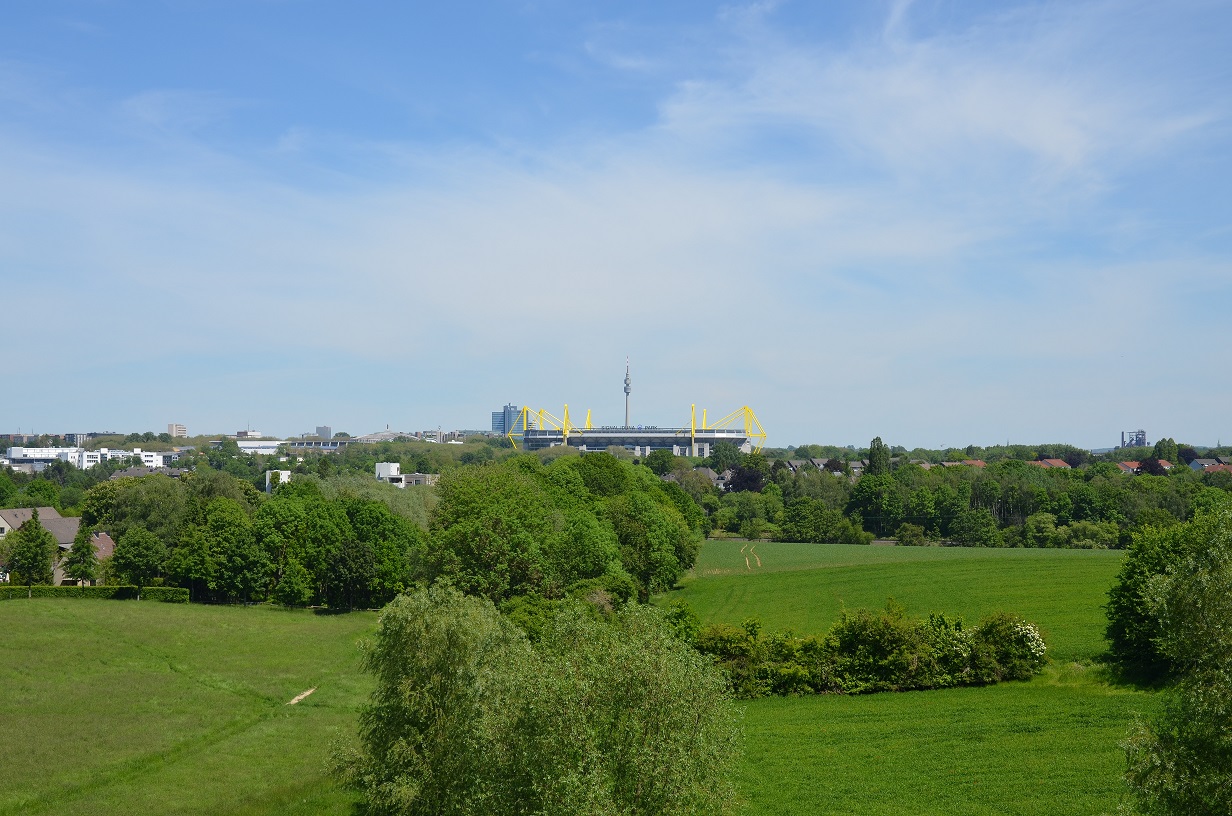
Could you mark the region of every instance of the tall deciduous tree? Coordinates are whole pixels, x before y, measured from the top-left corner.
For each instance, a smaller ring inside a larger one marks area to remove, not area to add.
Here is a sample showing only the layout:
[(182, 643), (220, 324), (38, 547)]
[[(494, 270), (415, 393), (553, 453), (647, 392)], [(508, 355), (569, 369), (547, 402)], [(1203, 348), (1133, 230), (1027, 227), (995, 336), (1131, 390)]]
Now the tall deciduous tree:
[(14, 539), (8, 546), (8, 570), (14, 583), (25, 584), (28, 588), (35, 584), (51, 584), (53, 575), (53, 553), (56, 547), (55, 538), (42, 526), (37, 509), (32, 512), (31, 517), (21, 524), (17, 530), (9, 535)]
[(270, 564), (267, 554), (257, 545), (251, 521), (238, 501), (220, 496), (209, 503), (205, 515), (205, 533), (214, 566), (210, 587), (229, 599), (249, 600), (257, 593), (264, 591), (270, 572)]
[(365, 668), (376, 676), (376, 691), (360, 714), (360, 745), (337, 759), (342, 778), (364, 794), (367, 813), (409, 816), (455, 814), (572, 816), (579, 813), (636, 816), (725, 813), (733, 803), (729, 772), (738, 751), (738, 730), (721, 675), (711, 662), (680, 641), (655, 609), (629, 607), (618, 612), (612, 624), (598, 621), (581, 608), (567, 607), (547, 625), (537, 649), (487, 601), (438, 587), (398, 597), (383, 611), (375, 641), (365, 656)]
[(1128, 769), (1127, 778), (1135, 794), (1138, 812), (1155, 816), (1201, 816), (1232, 813), (1232, 732), (1227, 725), (1232, 718), (1232, 511), (1200, 517), (1192, 523), (1195, 546), (1188, 547), (1172, 571), (1158, 578), (1149, 592), (1160, 623), (1159, 646), (1181, 672), (1177, 686), (1168, 696), (1163, 714), (1155, 722), (1138, 726), (1127, 743)]
[(214, 574), (214, 563), (209, 550), (209, 541), (203, 530), (197, 525), (190, 525), (183, 529), (178, 544), (168, 557), (165, 568), (169, 577), (179, 584), (188, 588), (192, 599), (202, 600), (208, 589)]
[(1171, 438), (1161, 439), (1155, 444), (1151, 457), (1156, 460), (1165, 460), (1172, 464), (1178, 464), (1179, 452), (1177, 443)]
[(889, 447), (883, 443), (880, 437), (876, 437), (870, 442), (869, 463), (865, 471), (866, 475), (878, 476), (888, 474), (890, 470), (890, 463), (891, 453)]
[(88, 581), (93, 582), (97, 575), (98, 567), (97, 553), (93, 539), (94, 531), (82, 524), (76, 534), (72, 548), (63, 563), (64, 574), (71, 579), (82, 582)]
[(742, 455), (738, 447), (731, 442), (719, 441), (712, 447), (710, 456), (707, 460), (709, 467), (720, 473), (741, 463)]
[(112, 567), (126, 580), (140, 588), (148, 584), (149, 580), (161, 572), (166, 558), (166, 549), (160, 538), (142, 527), (132, 526), (118, 541), (111, 559)]

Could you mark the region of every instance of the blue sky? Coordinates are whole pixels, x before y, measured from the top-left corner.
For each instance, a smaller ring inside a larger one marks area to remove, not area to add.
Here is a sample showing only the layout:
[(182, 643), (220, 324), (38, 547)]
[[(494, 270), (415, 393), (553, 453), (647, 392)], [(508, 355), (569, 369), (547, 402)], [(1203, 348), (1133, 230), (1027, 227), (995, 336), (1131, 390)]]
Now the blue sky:
[(505, 401), (621, 421), (624, 356), (632, 357), (634, 421), (666, 425), (687, 421), (690, 403), (719, 414), (751, 404), (776, 444), (865, 443), (874, 435), (907, 447), (1051, 441), (1106, 447), (1131, 427), (1204, 445), (1232, 439), (1229, 319), (1232, 314), (1232, 4), (1221, 2), (952, 3), (946, 2), (577, 3), (556, 0), (451, 4), (374, 2), (49, 0), (9, 4), (0, 33), (0, 293), (11, 354), (0, 431), (161, 430), (173, 420), (198, 433), (252, 428), (292, 435), (325, 423), (357, 434), (383, 428), (482, 427)]

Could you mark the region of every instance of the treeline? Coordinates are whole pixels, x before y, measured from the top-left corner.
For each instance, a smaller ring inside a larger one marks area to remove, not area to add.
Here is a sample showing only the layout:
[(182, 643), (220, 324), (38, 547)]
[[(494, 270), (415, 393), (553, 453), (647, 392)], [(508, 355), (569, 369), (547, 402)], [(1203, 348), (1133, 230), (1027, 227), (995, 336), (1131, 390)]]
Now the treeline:
[[(194, 601), (240, 602), (272, 600), (290, 605), (325, 605), (341, 609), (382, 606), (405, 589), (442, 580), (499, 604), (527, 596), (550, 601), (577, 594), (610, 604), (668, 589), (694, 561), (702, 536), (705, 514), (680, 487), (660, 481), (649, 470), (604, 454), (563, 457), (546, 465), (534, 456), (517, 456), (500, 463), (457, 467), (445, 474), (436, 490), (401, 490), (348, 476), (324, 480), (311, 475), (297, 477), (267, 496), (245, 480), (203, 466), (178, 478), (159, 475), (103, 481), (90, 489), (82, 500), (82, 531), (66, 562), (76, 579), (188, 587)], [(16, 577), (22, 584), (48, 581), (55, 544), (35, 518), (9, 538), (0, 564), (17, 563)], [(91, 565), (90, 531), (106, 531), (116, 540), (115, 553), (105, 564)]]
[[(961, 448), (929, 449), (917, 447), (910, 450), (898, 445), (889, 446), (890, 455), (897, 459), (935, 464), (979, 460), (990, 463), (1006, 460), (1031, 461), (1046, 459), (1059, 459), (1074, 467), (1101, 462), (1138, 461), (1150, 458), (1164, 459), (1173, 464), (1186, 464), (1199, 457), (1232, 456), (1232, 446), (1202, 447), (1181, 443), (1166, 437), (1153, 446), (1117, 448), (1099, 453), (1065, 443), (1047, 443), (1030, 445), (1012, 444), (985, 446), (971, 445)], [(768, 459), (834, 458), (849, 461), (860, 461), (870, 458), (872, 446), (866, 447), (806, 444), (796, 447), (763, 449)]]
[(1009, 458), (986, 466), (924, 467), (890, 455), (891, 449), (875, 440), (862, 475), (854, 475), (848, 462), (832, 459), (833, 469), (819, 470), (811, 461), (791, 467), (786, 460), (722, 450), (718, 444), (710, 466), (726, 465), (732, 477), (722, 492), (688, 460), (667, 458), (666, 462), (647, 461), (681, 486), (706, 510), (709, 532), (788, 541), (861, 544), (876, 538), (895, 538), (902, 544), (946, 543), (967, 546), (1010, 547), (1113, 548), (1127, 546), (1134, 531), (1150, 526), (1166, 526), (1187, 521), (1196, 513), (1232, 504), (1232, 473), (1195, 471), (1178, 464), (1160, 475), (1123, 473), (1114, 463), (1097, 462), (1078, 468), (1048, 468)]

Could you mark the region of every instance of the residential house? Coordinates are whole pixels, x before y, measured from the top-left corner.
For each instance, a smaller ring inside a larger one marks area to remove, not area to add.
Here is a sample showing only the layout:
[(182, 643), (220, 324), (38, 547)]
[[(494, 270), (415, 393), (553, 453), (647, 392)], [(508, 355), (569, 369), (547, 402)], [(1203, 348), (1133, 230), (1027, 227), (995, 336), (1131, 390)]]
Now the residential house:
[(1198, 458), (1200, 459), (1195, 459), (1190, 462), (1190, 468), (1196, 471), (1203, 471), (1214, 465), (1220, 464), (1219, 460), (1212, 458)]
[[(38, 511), (40, 524), (53, 536), (57, 545), (57, 553), (54, 559), (53, 571), (55, 584), (63, 584), (66, 580), (61, 565), (64, 557), (72, 547), (80, 526), (80, 517), (62, 517), (53, 507), (40, 507)], [(29, 508), (0, 509), (0, 539), (15, 530), (32, 517), (34, 510)], [(114, 549), (114, 541), (105, 533), (95, 533), (93, 539), (99, 559), (109, 557)]]
[(1054, 458), (1050, 459), (1045, 459), (1029, 462), (1029, 464), (1047, 469), (1070, 469), (1070, 465), (1063, 460)]
[(711, 468), (704, 466), (699, 466), (694, 468), (694, 472), (700, 473), (707, 478), (714, 487), (723, 492), (732, 476), (732, 469), (726, 469), (721, 473), (717, 473)]

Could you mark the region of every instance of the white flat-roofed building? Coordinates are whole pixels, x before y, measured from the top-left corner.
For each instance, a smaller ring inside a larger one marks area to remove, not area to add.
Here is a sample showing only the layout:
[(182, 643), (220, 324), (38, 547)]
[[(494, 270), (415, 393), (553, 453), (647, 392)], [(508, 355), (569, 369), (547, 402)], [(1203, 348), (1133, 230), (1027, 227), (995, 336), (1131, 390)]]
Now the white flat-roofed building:
[(74, 447), (46, 447), (42, 448), (26, 447), (10, 447), (7, 452), (6, 458), (15, 463), (48, 463), (59, 460), (73, 463), (81, 449)]
[(271, 455), (276, 453), (279, 447), (287, 443), (281, 440), (263, 440), (257, 441), (237, 440), (237, 444), (243, 454), (252, 454)]
[(167, 433), (173, 438), (187, 438), (189, 435), (185, 426), (177, 423), (169, 423), (167, 427)]
[(126, 450), (102, 448), (94, 451), (81, 450), (72, 463), (80, 469), (84, 470), (106, 461), (134, 458), (139, 458), (143, 467), (152, 468), (161, 468), (170, 466), (173, 461), (179, 457), (173, 452), (147, 451), (137, 448), (130, 451)]
[(399, 463), (382, 462), (375, 465), (375, 475), (377, 480), (401, 488), (409, 486), (428, 486), (435, 485), (439, 478), (439, 474), (426, 474), (420, 473), (402, 474)]

